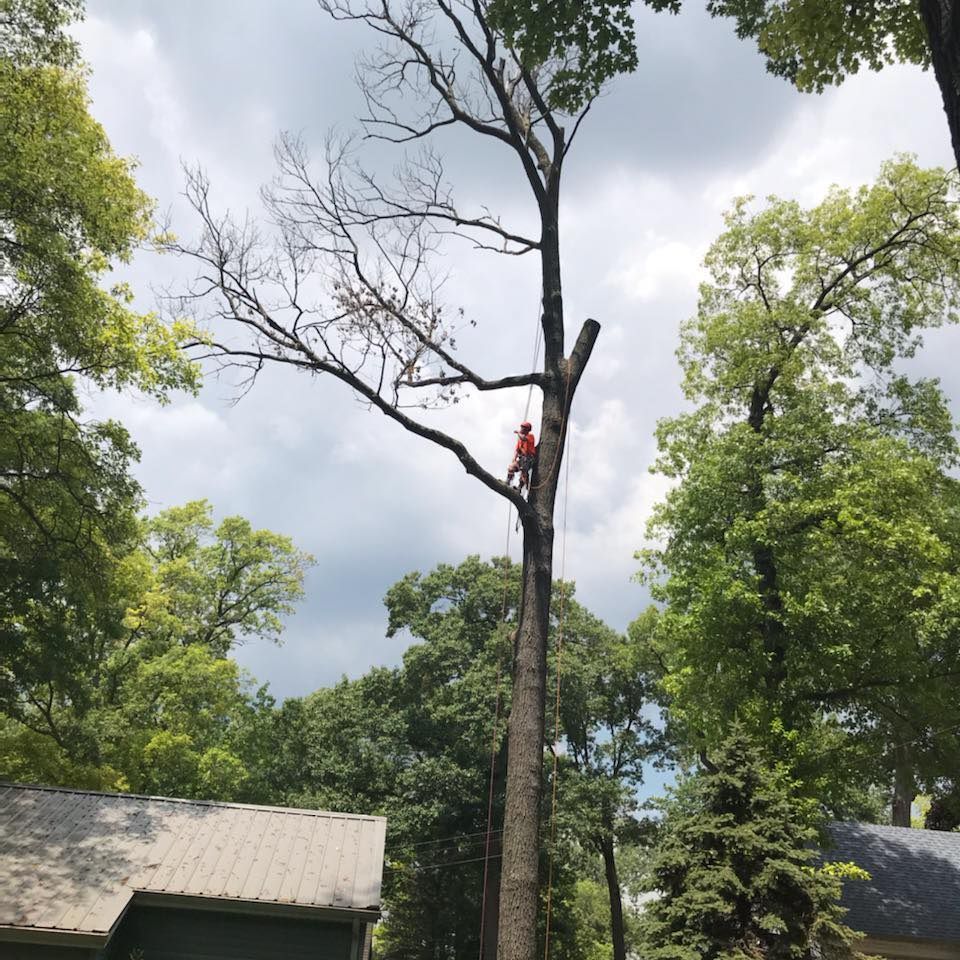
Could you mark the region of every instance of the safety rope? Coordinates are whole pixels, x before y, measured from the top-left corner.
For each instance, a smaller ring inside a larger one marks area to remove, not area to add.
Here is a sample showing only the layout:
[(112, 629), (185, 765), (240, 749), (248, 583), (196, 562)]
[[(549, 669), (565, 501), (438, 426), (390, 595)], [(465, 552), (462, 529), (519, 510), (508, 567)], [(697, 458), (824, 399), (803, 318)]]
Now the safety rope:
[(545, 929), (544, 960), (549, 960), (552, 908), (552, 896), (558, 803), (557, 799), (558, 777), (558, 746), (560, 738), (560, 721), (562, 662), (566, 602), (565, 567), (567, 520), (567, 512), (569, 488), (570, 462), (572, 458), (572, 430), (568, 430), (566, 441), (567, 453), (565, 465), (563, 511), (562, 517), (560, 581), (561, 587), (556, 648), (556, 671), (552, 778), (551, 811)]
[[(535, 342), (532, 363), (530, 367), (531, 371), (536, 371), (539, 358), (539, 353), (542, 341), (542, 325), (539, 315), (539, 305), (538, 307), (538, 318), (536, 326)], [(526, 422), (529, 418), (529, 413), (532, 399), (534, 383), (531, 383), (528, 388), (528, 392), (523, 419)]]
[[(483, 960), (486, 914), (492, 841), (493, 837), (493, 815), (495, 788), (495, 769), (500, 720), (503, 665), (503, 653), (501, 649), (497, 658), (496, 687), (493, 730), (491, 744), (487, 814), (486, 835), (483, 862), (484, 860), (478, 959)], [(504, 624), (506, 620), (509, 592), (511, 517), (512, 507), (508, 502), (506, 537), (504, 557), (504, 581), (500, 623)]]

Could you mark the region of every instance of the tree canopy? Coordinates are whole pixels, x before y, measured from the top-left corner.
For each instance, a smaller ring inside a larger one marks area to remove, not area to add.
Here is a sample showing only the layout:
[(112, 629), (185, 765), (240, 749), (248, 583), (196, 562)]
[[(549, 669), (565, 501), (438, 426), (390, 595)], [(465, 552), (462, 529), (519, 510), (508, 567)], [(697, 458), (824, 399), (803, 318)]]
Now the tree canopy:
[(249, 787), (264, 759), (253, 750), (258, 720), (265, 722), (272, 703), (227, 656), (244, 639), (279, 641), (282, 620), (301, 596), (305, 569), (313, 560), (286, 537), (253, 527), (241, 517), (230, 517), (214, 527), (210, 505), (199, 500), (140, 522), (137, 546), (118, 559), (107, 582), (108, 594), (90, 621), (67, 620), (67, 646), (83, 654), (70, 661), (49, 650), (49, 638), (37, 624), (33, 633), (21, 628), (21, 646), (34, 653), (40, 664), (54, 658), (60, 670), (54, 675), (27, 670), (14, 660), (0, 707), (9, 720), (4, 726), (5, 761), (22, 780), (93, 785), (175, 795), (237, 799)]
[(930, 65), (930, 54), (919, 1), (875, 0), (868, 5), (842, 3), (826, 4), (813, 0), (709, 0), (706, 8), (715, 16), (733, 18), (738, 37), (756, 39), (770, 71), (789, 80), (802, 90), (820, 92), (827, 86), (837, 84), (864, 67), (875, 71), (895, 62)]
[(885, 165), (876, 184), (856, 191), (833, 190), (824, 202), (809, 210), (774, 198), (756, 212), (746, 199), (737, 203), (706, 260), (712, 278), (702, 286), (698, 314), (683, 327), (680, 356), (692, 411), (659, 424), (660, 470), (679, 482), (655, 511), (650, 533), (664, 545), (644, 555), (654, 596), (665, 604), (655, 632), (664, 660), (673, 716), (685, 723), (688, 742), (714, 742), (736, 716), (768, 732), (774, 722), (802, 730), (826, 717), (882, 746), (918, 736), (947, 704), (960, 661), (955, 628), (959, 489), (950, 471), (958, 455), (947, 404), (935, 381), (907, 379), (898, 364), (915, 353), (923, 329), (954, 320), (960, 296), (955, 176), (901, 159)]
[[(481, 919), (484, 915), (484, 957), (495, 954), (505, 765), (505, 725), (512, 685), (508, 667), (520, 585), (520, 568), (500, 558), (487, 563), (471, 556), (461, 563), (405, 576), (387, 591), (388, 634), (410, 642), (397, 669), (377, 668), (298, 700), (288, 700), (276, 714), (289, 745), (267, 763), (276, 802), (385, 814), (390, 822), (385, 893), (389, 916), (377, 943), (385, 957), (477, 957)], [(614, 938), (602, 847), (619, 857), (639, 840), (630, 829), (643, 763), (661, 747), (651, 724), (650, 679), (633, 674), (647, 648), (614, 632), (573, 600), (571, 584), (556, 585), (566, 596), (564, 674), (569, 682), (560, 733), (568, 750), (577, 743), (578, 760), (561, 764), (553, 894), (552, 938), (558, 957), (581, 958), (576, 944), (609, 945)], [(546, 851), (541, 864), (541, 896), (545, 895)], [(492, 832), (487, 835), (488, 799), (492, 799)], [(541, 722), (553, 732), (552, 706)], [(550, 812), (546, 804), (539, 816), (545, 831)], [(545, 762), (540, 773), (546, 783), (551, 767)], [(482, 903), (486, 871), (487, 903)]]
[(161, 400), (173, 389), (195, 389), (198, 372), (178, 348), (187, 329), (133, 309), (131, 291), (121, 283), (106, 287), (111, 267), (126, 260), (149, 233), (152, 204), (133, 181), (133, 163), (114, 155), (103, 129), (89, 114), (85, 75), (67, 28), (79, 14), (79, 4), (54, 0), (6, 0), (0, 8), (0, 223), (0, 656), (0, 695), (8, 704), (22, 682), (58, 684), (78, 666), (86, 632), (99, 630), (114, 565), (134, 537), (141, 490), (129, 472), (139, 453), (121, 424), (85, 420), (79, 399), (80, 385), (116, 389), (135, 388)]

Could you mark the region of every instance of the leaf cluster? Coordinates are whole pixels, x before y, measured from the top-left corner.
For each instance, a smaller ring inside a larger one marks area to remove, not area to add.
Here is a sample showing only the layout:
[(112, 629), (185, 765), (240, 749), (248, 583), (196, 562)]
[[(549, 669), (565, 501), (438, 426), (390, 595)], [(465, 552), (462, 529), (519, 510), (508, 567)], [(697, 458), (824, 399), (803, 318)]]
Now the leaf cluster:
[[(472, 556), (456, 566), (443, 564), (426, 574), (412, 573), (388, 589), (388, 635), (412, 641), (398, 669), (379, 668), (298, 701), (287, 701), (281, 710), (291, 725), (290, 744), (271, 775), (283, 802), (386, 814), (389, 825), (385, 892), (389, 915), (378, 941), (384, 956), (451, 957), (477, 954), (490, 779), (494, 775), (491, 871), (498, 870), (503, 803), (506, 722), (510, 701), (509, 663), (521, 585), (519, 567), (502, 558), (488, 563)], [(591, 931), (599, 923), (609, 929), (609, 909), (589, 906), (598, 891), (576, 886), (585, 873), (595, 875), (601, 834), (629, 846), (641, 766), (659, 745), (646, 695), (651, 684), (630, 644), (572, 600), (572, 584), (557, 584), (552, 619), (555, 642), (561, 601), (565, 606), (561, 735), (567, 758), (561, 757), (553, 899), (555, 944), (559, 956), (577, 956), (575, 943), (600, 943)], [(544, 718), (548, 741), (553, 739), (553, 705)], [(549, 686), (553, 685), (558, 661), (551, 657)], [(550, 810), (548, 799), (541, 813), (546, 831)], [(548, 755), (543, 767), (545, 782), (552, 766)]]
[[(633, 72), (637, 68), (636, 33), (631, 1), (627, 0), (558, 0), (537, 0), (525, 3), (512, 0), (493, 0), (488, 7), (491, 24), (503, 34), (508, 45), (517, 51), (524, 65), (533, 68), (555, 59), (564, 64), (555, 74), (550, 92), (551, 105), (569, 114), (575, 114), (598, 95), (606, 82), (621, 74)], [(647, 0), (647, 4), (657, 10), (679, 11), (680, 0)]]
[(95, 637), (109, 633), (110, 584), (117, 562), (134, 544), (141, 490), (129, 471), (139, 452), (120, 423), (85, 421), (79, 398), (81, 386), (118, 389), (135, 388), (162, 400), (171, 389), (196, 387), (197, 371), (178, 350), (186, 329), (133, 310), (131, 292), (121, 284), (106, 288), (112, 266), (126, 261), (149, 232), (152, 205), (133, 180), (133, 164), (115, 155), (101, 126), (90, 116), (85, 77), (67, 29), (80, 12), (80, 5), (69, 0), (5, 0), (0, 6), (0, 273), (0, 656), (0, 696), (5, 704), (18, 702), (24, 691), (45, 682), (81, 701), (77, 680)]
[(858, 73), (862, 66), (875, 71), (895, 62), (915, 63), (928, 66), (929, 50), (918, 3), (899, 0), (870, 0), (866, 2), (821, 3), (816, 0), (708, 0), (707, 9), (714, 15), (733, 19), (738, 37), (755, 39), (771, 73), (788, 79), (801, 90), (821, 92), (826, 86), (839, 84), (847, 76)]

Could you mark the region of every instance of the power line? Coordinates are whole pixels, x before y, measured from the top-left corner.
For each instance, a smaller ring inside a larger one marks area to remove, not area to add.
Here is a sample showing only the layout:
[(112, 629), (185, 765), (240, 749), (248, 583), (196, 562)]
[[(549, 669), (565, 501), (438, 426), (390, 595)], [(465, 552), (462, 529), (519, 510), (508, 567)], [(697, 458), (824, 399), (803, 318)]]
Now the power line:
[(449, 868), (466, 864), (486, 862), (490, 860), (501, 859), (501, 854), (491, 854), (487, 856), (465, 859), (443, 863), (431, 864), (420, 866), (413, 866), (403, 865), (396, 867), (387, 866), (383, 869), (395, 872), (420, 872), (430, 870)]
[[(484, 838), (488, 835), (488, 831), (484, 830), (476, 833), (460, 834), (452, 835), (447, 837), (421, 841), (414, 842), (406, 845), (408, 847), (417, 847), (436, 844), (451, 843), (456, 841), (474, 838)], [(498, 830), (493, 830), (489, 833), (498, 834), (502, 832)]]

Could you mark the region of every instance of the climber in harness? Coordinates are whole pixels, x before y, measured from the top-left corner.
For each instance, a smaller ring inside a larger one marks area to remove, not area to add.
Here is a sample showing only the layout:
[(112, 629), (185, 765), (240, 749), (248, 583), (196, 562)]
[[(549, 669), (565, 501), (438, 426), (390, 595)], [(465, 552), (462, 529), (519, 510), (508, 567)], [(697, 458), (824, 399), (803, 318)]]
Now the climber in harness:
[(509, 466), (506, 481), (508, 486), (512, 485), (513, 477), (519, 472), (518, 490), (529, 489), (529, 475), (536, 459), (537, 449), (531, 423), (525, 420), (520, 426), (519, 430), (515, 432), (518, 438), (516, 443), (513, 460)]

